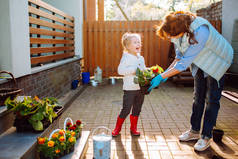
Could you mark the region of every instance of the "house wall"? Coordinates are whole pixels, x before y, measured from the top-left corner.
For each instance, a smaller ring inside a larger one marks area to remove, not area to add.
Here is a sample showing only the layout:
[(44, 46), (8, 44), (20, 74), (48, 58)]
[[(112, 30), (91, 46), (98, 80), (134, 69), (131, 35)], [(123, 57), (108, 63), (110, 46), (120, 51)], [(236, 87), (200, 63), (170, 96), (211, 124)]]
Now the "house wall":
[(28, 1), (4, 0), (0, 0), (0, 11), (1, 15), (0, 26), (0, 53), (0, 70), (5, 70), (10, 71), (17, 77), (19, 77), (31, 73), (30, 59), (29, 32), (28, 8)]
[(197, 10), (197, 15), (209, 20), (222, 20), (222, 1), (216, 3), (214, 3), (209, 6), (206, 8), (204, 8)]
[(74, 16), (75, 20), (75, 54), (80, 56), (81, 58), (83, 55), (83, 0), (66, 0), (68, 1), (62, 0), (42, 0), (45, 2), (55, 7), (68, 14), (72, 16)]
[[(43, 97), (60, 97), (66, 93), (71, 89), (71, 82), (74, 80), (79, 79), (80, 71), (80, 67), (79, 60), (77, 60), (66, 64), (43, 71), (21, 77), (16, 79), (17, 81), (17, 88), (21, 89), (23, 90), (21, 94), (22, 95), (30, 96), (34, 96), (36, 95), (42, 98)], [(12, 88), (14, 83), (13, 83), (10, 79), (8, 83), (0, 84), (0, 89), (3, 88)]]
[[(77, 56), (73, 58), (55, 62), (41, 66), (32, 68), (31, 69), (30, 56), (29, 24), (28, 5), (28, 1), (10, 0), (1, 0), (0, 3), (0, 45), (0, 70), (5, 70), (11, 72), (17, 80), (17, 87), (23, 90), (21, 95), (45, 97), (48, 96), (59, 97), (68, 92), (71, 88), (71, 84), (73, 80), (79, 79), (80, 71), (79, 57)], [(79, 21), (84, 18), (80, 15), (82, 11), (78, 7), (81, 1), (74, 0), (75, 3), (71, 4), (72, 10), (78, 13), (75, 19), (75, 40), (76, 55), (82, 54), (82, 38), (82, 34), (79, 33), (81, 28), (79, 24), (83, 24)], [(0, 88), (13, 88), (13, 82), (4, 79), (0, 79)], [(69, 5), (69, 1), (64, 1), (65, 6)], [(58, 3), (63, 5), (63, 1), (57, 0)], [(71, 15), (76, 15), (71, 13), (71, 12), (66, 12)], [(58, 8), (56, 5), (54, 7)]]
[(230, 43), (232, 39), (233, 27), (235, 19), (238, 19), (238, 0), (223, 0), (222, 11), (222, 32), (224, 37), (225, 37)]
[(197, 11), (197, 15), (205, 18), (209, 20), (222, 20), (222, 35), (229, 41), (227, 42), (231, 42), (232, 39), (233, 27), (235, 19), (238, 19), (238, 9), (237, 11), (238, 5), (238, 1), (236, 0), (222, 0), (222, 1), (215, 3), (210, 6), (209, 7), (198, 10)]
[(5, 0), (1, 0), (3, 1), (0, 1), (0, 27), (0, 46), (1, 50), (0, 51), (0, 70), (7, 69), (5, 70), (9, 70), (11, 69), (11, 65), (9, 65), (11, 62), (11, 58), (10, 54), (11, 50), (10, 40), (11, 40), (9, 35), (10, 31), (10, 22), (9, 1)]

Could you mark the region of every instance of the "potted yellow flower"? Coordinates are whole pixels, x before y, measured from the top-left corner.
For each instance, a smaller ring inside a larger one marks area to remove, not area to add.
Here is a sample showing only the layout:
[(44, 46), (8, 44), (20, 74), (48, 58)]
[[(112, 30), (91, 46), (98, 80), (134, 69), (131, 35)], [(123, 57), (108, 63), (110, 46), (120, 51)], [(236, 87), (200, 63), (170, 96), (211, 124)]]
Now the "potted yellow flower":
[(158, 65), (154, 65), (156, 66), (153, 66), (149, 68), (153, 73), (156, 77), (157, 75), (162, 73), (163, 72), (164, 72), (163, 68)]
[(38, 152), (40, 152), (40, 159), (54, 159), (58, 157), (59, 157), (60, 152), (59, 148), (58, 148), (53, 140), (47, 140), (49, 139), (45, 137), (43, 138), (38, 138)]
[(46, 137), (42, 138), (38, 138), (38, 149), (37, 149), (39, 153), (40, 159), (55, 159), (60, 157), (73, 151), (74, 151), (74, 146), (76, 142), (75, 133), (75, 132), (66, 131), (66, 133), (64, 130), (56, 129), (51, 133), (49, 138)]

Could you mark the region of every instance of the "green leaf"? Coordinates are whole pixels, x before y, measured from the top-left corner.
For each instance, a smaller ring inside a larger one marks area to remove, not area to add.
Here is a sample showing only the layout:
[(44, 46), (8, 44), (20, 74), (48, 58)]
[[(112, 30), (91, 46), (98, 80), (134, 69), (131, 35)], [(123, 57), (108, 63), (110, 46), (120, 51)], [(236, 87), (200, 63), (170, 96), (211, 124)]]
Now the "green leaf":
[(43, 129), (43, 123), (40, 121), (33, 121), (31, 122), (34, 129), (38, 131), (44, 130)]
[(20, 114), (23, 116), (24, 116), (28, 115), (28, 111), (24, 109), (25, 110), (20, 110)]
[(14, 103), (10, 98), (11, 97), (9, 97), (5, 100), (4, 105), (6, 105), (8, 110), (14, 108), (15, 104)]
[(52, 124), (52, 115), (49, 115), (49, 119)]
[(134, 83), (137, 84), (139, 83), (138, 78), (136, 76), (134, 79)]
[(39, 112), (35, 113), (37, 114), (32, 115), (31, 119), (35, 121), (39, 120), (40, 121), (44, 119), (44, 117), (43, 113)]
[(139, 76), (140, 72), (141, 72), (139, 68), (137, 68), (136, 71), (136, 76)]

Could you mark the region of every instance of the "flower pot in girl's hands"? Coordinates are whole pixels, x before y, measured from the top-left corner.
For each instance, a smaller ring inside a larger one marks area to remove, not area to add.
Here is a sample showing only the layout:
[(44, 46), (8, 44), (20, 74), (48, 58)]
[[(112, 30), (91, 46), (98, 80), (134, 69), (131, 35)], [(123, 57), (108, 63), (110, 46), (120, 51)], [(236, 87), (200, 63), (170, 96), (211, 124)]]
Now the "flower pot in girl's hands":
[(151, 92), (149, 91), (148, 90), (151, 85), (149, 83), (148, 85), (140, 86), (140, 91), (141, 89), (142, 94), (147, 95)]

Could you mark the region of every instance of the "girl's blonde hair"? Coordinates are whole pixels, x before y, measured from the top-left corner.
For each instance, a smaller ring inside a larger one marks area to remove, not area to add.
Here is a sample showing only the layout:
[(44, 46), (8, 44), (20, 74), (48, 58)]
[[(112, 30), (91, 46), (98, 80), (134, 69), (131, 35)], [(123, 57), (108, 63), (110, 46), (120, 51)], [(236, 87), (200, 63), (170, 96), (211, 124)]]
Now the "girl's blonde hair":
[(171, 37), (179, 35), (180, 33), (184, 33), (188, 35), (189, 37), (189, 43), (192, 44), (197, 43), (196, 38), (195, 40), (193, 32), (190, 31), (190, 25), (196, 17), (195, 15), (190, 12), (180, 11), (175, 11), (177, 12), (172, 12), (170, 13), (166, 16), (165, 17), (162, 23), (158, 26), (157, 27), (157, 35), (163, 39), (167, 39)]
[(128, 32), (126, 34), (125, 32), (122, 36), (121, 42), (124, 49), (124, 51), (125, 51), (132, 38), (136, 37), (137, 38), (141, 41), (141, 37), (140, 34), (136, 33), (132, 33)]

